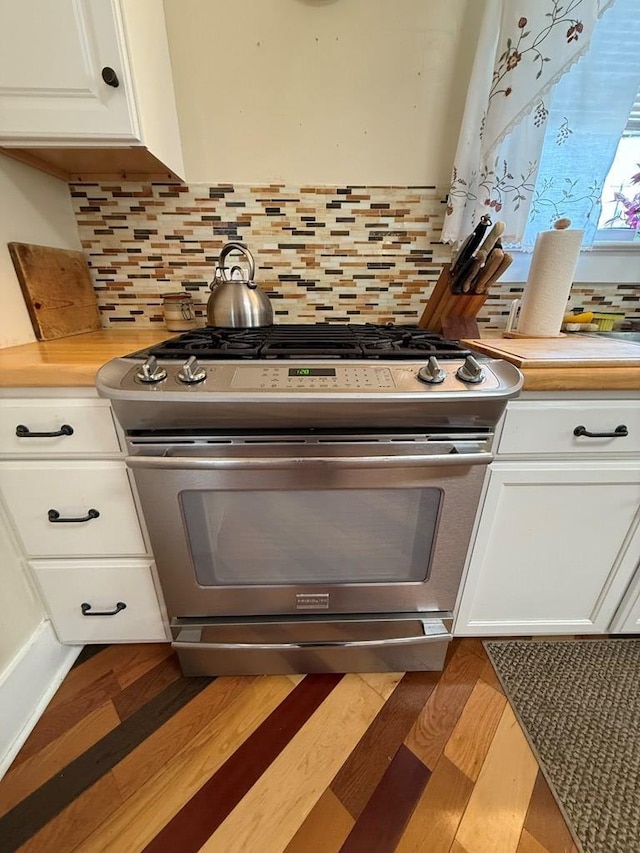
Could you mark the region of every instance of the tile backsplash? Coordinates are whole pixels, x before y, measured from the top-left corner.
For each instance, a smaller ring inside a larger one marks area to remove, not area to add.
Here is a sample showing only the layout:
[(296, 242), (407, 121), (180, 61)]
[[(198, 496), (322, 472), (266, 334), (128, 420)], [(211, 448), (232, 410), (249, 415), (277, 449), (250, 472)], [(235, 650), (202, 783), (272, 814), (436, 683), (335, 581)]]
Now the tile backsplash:
[[(439, 242), (445, 207), (442, 193), (434, 187), (296, 187), (278, 184), (255, 186), (223, 184), (129, 183), (79, 183), (70, 185), (82, 245), (88, 257), (104, 326), (134, 323), (149, 325), (163, 323), (162, 295), (181, 290), (190, 292), (204, 323), (209, 289), (222, 245), (233, 239), (247, 244), (257, 263), (256, 279), (273, 301), (275, 322), (417, 322), (451, 250)], [(574, 285), (572, 302), (601, 310), (623, 310), (628, 314), (640, 310), (640, 291), (635, 285), (606, 286)], [(511, 300), (522, 293), (523, 285), (506, 284), (495, 285), (478, 319), (482, 328), (504, 328)]]

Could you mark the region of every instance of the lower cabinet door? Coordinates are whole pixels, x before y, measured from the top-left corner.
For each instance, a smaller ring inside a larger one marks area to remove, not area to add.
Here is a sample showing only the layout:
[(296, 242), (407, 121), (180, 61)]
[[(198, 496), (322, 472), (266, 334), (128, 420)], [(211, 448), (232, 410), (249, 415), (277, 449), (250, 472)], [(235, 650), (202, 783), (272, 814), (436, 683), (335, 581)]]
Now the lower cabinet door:
[(595, 633), (607, 631), (635, 569), (638, 557), (631, 542), (640, 514), (640, 461), (553, 463), (494, 463), (457, 611), (454, 634), (469, 636), (523, 635), (567, 633)]
[(66, 643), (165, 641), (168, 637), (163, 621), (153, 580), (150, 561), (123, 561), (79, 561), (37, 561), (30, 564), (39, 585), (48, 612), (60, 641)]
[(613, 633), (627, 634), (625, 633), (640, 634), (640, 523), (638, 523), (628, 549), (630, 555), (635, 555), (636, 565), (636, 570), (622, 602), (616, 613), (609, 630)]
[(611, 633), (628, 634), (640, 634), (640, 588), (636, 586), (635, 591), (635, 595), (633, 599), (625, 602), (626, 606), (620, 612), (611, 628)]

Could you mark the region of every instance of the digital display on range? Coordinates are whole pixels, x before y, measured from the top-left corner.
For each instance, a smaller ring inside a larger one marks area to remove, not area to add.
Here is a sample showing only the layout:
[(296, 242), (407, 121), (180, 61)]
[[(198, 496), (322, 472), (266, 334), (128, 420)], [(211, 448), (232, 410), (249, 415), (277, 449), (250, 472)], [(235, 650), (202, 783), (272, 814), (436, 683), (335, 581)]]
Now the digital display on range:
[(328, 377), (336, 377), (336, 372), (335, 368), (322, 368), (300, 367), (298, 368), (289, 368), (288, 373), (289, 377), (315, 377), (319, 376)]

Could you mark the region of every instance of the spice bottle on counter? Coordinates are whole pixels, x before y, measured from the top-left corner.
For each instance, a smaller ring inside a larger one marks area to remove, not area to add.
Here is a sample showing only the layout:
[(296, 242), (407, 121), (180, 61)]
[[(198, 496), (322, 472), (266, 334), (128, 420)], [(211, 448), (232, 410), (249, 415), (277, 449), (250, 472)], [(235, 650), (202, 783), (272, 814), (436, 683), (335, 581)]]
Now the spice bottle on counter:
[(164, 294), (163, 300), (163, 309), (165, 324), (168, 330), (173, 331), (187, 331), (196, 328), (197, 322), (192, 298), (188, 293), (182, 292)]

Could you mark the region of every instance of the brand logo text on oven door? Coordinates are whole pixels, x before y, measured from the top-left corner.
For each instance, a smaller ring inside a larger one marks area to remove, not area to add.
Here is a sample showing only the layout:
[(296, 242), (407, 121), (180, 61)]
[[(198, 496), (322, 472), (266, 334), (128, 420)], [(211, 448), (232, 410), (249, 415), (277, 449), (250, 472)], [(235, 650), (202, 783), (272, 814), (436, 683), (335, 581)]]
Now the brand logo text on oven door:
[(301, 610), (329, 610), (329, 593), (300, 593), (296, 595), (296, 609)]

